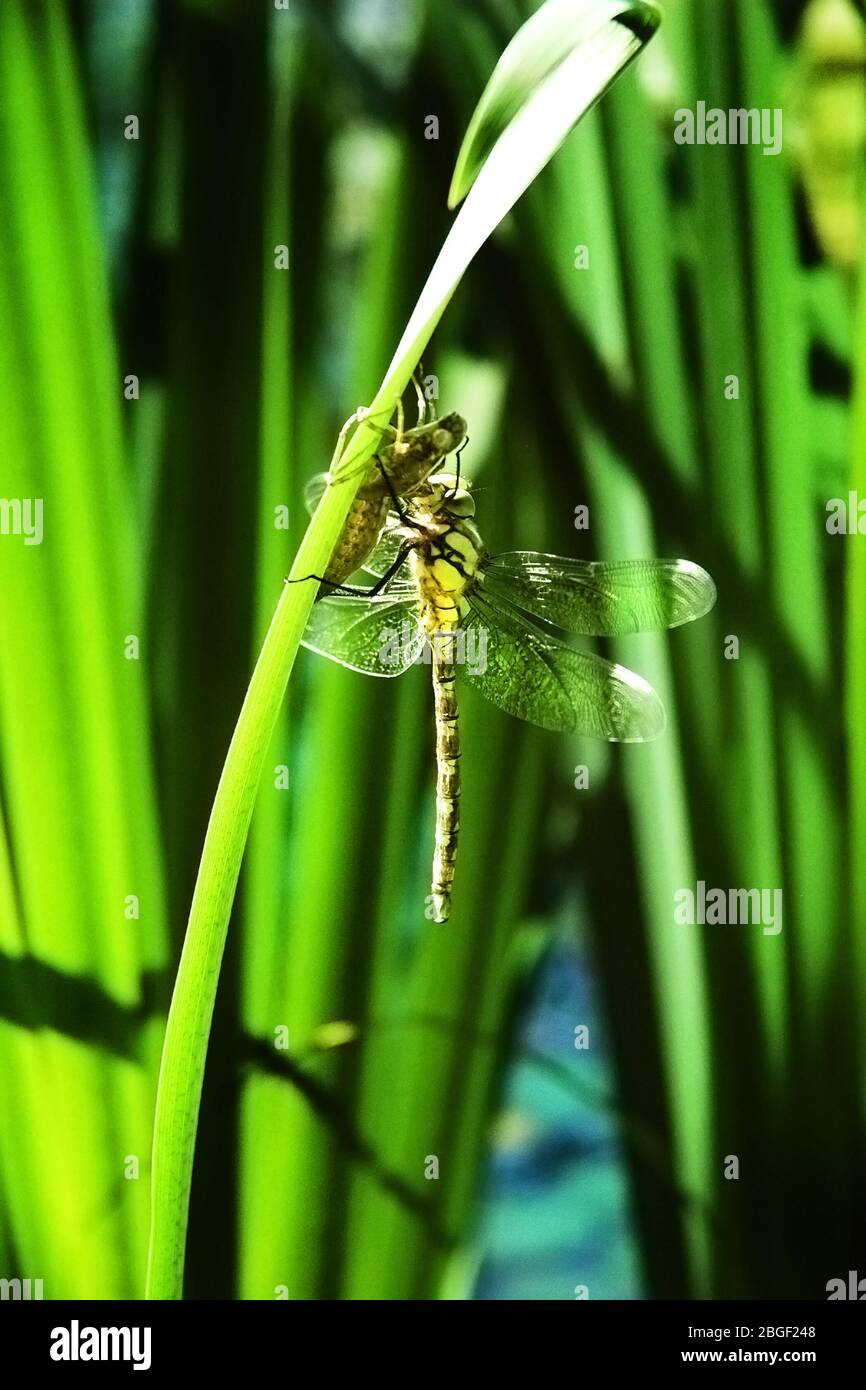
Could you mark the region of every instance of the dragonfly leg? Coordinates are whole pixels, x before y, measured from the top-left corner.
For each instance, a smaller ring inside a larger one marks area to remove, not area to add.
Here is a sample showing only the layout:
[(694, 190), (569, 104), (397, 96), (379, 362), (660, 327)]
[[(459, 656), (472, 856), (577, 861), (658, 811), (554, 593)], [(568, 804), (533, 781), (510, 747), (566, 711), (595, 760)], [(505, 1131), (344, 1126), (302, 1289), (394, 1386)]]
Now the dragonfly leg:
[(412, 541), (402, 547), (389, 569), (371, 587), (345, 585), (313, 574), (297, 579), (286, 578), (285, 584), (294, 584), (314, 580), (330, 589), (332, 595), (337, 595), (372, 598), (381, 593), (403, 564), (408, 555), (416, 546), (418, 542)]

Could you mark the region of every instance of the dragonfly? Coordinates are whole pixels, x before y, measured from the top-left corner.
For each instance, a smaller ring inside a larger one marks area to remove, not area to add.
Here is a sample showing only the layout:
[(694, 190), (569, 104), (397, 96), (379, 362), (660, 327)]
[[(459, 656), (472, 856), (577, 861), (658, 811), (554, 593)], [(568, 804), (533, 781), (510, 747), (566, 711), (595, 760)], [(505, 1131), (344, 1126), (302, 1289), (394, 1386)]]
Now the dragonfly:
[[(416, 384), (418, 395), (418, 424), (410, 430), (404, 430), (402, 401), (398, 401), (398, 426), (383, 428), (394, 433), (394, 442), (379, 449), (355, 497), (320, 587), (320, 596), (361, 568), (373, 550), (386, 525), (395, 498), (410, 495), (425, 482), (451, 452), (459, 449), (466, 439), (466, 421), (455, 411), (437, 419), (428, 419), (427, 400)], [(331, 479), (329, 471), (311, 478), (305, 489), (305, 502), (308, 512), (313, 512)], [(339, 456), (342, 443), (351, 425), (366, 418), (363, 410), (352, 415), (341, 430), (334, 458)]]
[(461, 757), (456, 686), (457, 675), (507, 713), (549, 730), (619, 742), (643, 742), (656, 738), (665, 728), (665, 712), (658, 694), (642, 677), (619, 664), (575, 648), (555, 632), (612, 637), (674, 628), (705, 616), (717, 599), (713, 580), (702, 567), (686, 559), (591, 561), (529, 551), (489, 553), (476, 524), (471, 484), (454, 473), (434, 473), (407, 499), (394, 499), (381, 537), (364, 564), (375, 583), (364, 589), (342, 584), (315, 605), (302, 644), (349, 669), (378, 677), (396, 677), (418, 662), (429, 662), (432, 671), (437, 779), (432, 880), (426, 915), (439, 923), (449, 918), (458, 844)]

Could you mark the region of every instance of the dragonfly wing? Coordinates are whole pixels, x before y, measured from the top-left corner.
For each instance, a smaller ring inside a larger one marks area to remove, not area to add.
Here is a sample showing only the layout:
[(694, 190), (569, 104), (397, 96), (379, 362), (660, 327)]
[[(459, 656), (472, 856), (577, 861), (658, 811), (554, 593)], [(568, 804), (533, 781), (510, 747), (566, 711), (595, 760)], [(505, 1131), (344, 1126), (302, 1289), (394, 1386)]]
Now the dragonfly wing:
[(712, 608), (716, 598), (715, 584), (705, 570), (688, 560), (631, 560), (608, 562), (592, 562), (532, 552), (509, 552), (492, 557), (483, 571), (484, 590), (566, 630), (587, 635), (617, 636), (672, 628), (701, 617)]
[[(391, 569), (401, 550), (406, 545), (407, 537), (396, 530), (400, 525), (400, 518), (392, 511), (387, 522), (372, 552), (364, 561), (363, 568), (367, 573), (381, 579)], [(394, 583), (405, 586), (411, 583), (407, 567), (401, 569), (395, 577)]]
[(304, 504), (307, 511), (311, 516), (314, 512), (328, 485), (329, 479), (327, 473), (322, 472), (309, 479), (304, 488)]
[(472, 593), (463, 626), (466, 634), (466, 649), (474, 658), (463, 665), (463, 676), (492, 702), (512, 715), (544, 728), (620, 742), (641, 742), (657, 737), (665, 727), (664, 707), (654, 689), (636, 673), (591, 654), (578, 652), (537, 627), (531, 620), (490, 596), (483, 587)]
[(372, 597), (343, 595), (323, 598), (315, 603), (302, 642), (304, 646), (350, 669), (381, 677), (395, 677), (408, 669), (419, 657), (425, 640), (424, 632), (419, 623), (417, 591), (399, 585), (396, 590)]

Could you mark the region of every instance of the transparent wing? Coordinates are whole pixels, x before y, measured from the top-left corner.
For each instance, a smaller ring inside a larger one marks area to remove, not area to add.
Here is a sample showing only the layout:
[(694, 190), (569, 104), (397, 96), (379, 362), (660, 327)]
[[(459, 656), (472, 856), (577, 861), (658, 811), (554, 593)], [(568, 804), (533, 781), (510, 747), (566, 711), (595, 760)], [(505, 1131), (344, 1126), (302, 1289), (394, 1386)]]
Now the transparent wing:
[(494, 598), (501, 598), (566, 630), (580, 634), (614, 636), (667, 629), (701, 617), (712, 608), (716, 598), (715, 584), (703, 568), (687, 560), (630, 560), (610, 562), (591, 562), (532, 552), (511, 552), (493, 556), (485, 568), (482, 579), (483, 589)]
[(653, 739), (665, 729), (665, 713), (658, 695), (648, 683), (628, 669), (591, 654), (579, 653), (537, 627), (530, 620), (478, 587), (469, 598), (469, 610), (463, 622), (467, 659), (462, 668), (463, 676), (487, 698), (508, 713), (544, 728), (621, 742), (638, 742)]
[(305, 647), (351, 669), (379, 677), (393, 677), (401, 674), (419, 658), (426, 637), (419, 623), (417, 594), (415, 590), (401, 587), (396, 593), (389, 591), (375, 597), (340, 595), (321, 599), (315, 603), (302, 642)]
[[(389, 514), (384, 528), (373, 550), (364, 562), (363, 568), (366, 572), (379, 578), (383, 577), (395, 562), (400, 551), (406, 544), (406, 536), (399, 534), (395, 528), (401, 524), (398, 516), (392, 510)], [(389, 591), (393, 592), (395, 588), (404, 587), (412, 584), (411, 577), (407, 566), (400, 569), (389, 587)]]
[(313, 514), (328, 484), (328, 473), (322, 472), (309, 479), (304, 488), (304, 504), (309, 515)]

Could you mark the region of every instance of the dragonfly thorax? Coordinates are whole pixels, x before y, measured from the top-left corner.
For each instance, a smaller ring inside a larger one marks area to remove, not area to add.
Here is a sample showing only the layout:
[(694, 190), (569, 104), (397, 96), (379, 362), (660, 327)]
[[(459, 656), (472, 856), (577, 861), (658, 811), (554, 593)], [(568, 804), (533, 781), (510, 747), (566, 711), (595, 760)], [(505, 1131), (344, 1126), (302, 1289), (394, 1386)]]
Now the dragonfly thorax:
[(427, 519), (423, 526), (424, 540), (413, 552), (414, 577), (421, 597), (425, 626), (429, 632), (450, 630), (458, 625), (465, 609), (465, 596), (473, 583), (482, 560), (483, 546), (479, 533), (471, 520), (448, 513), (433, 513)]

